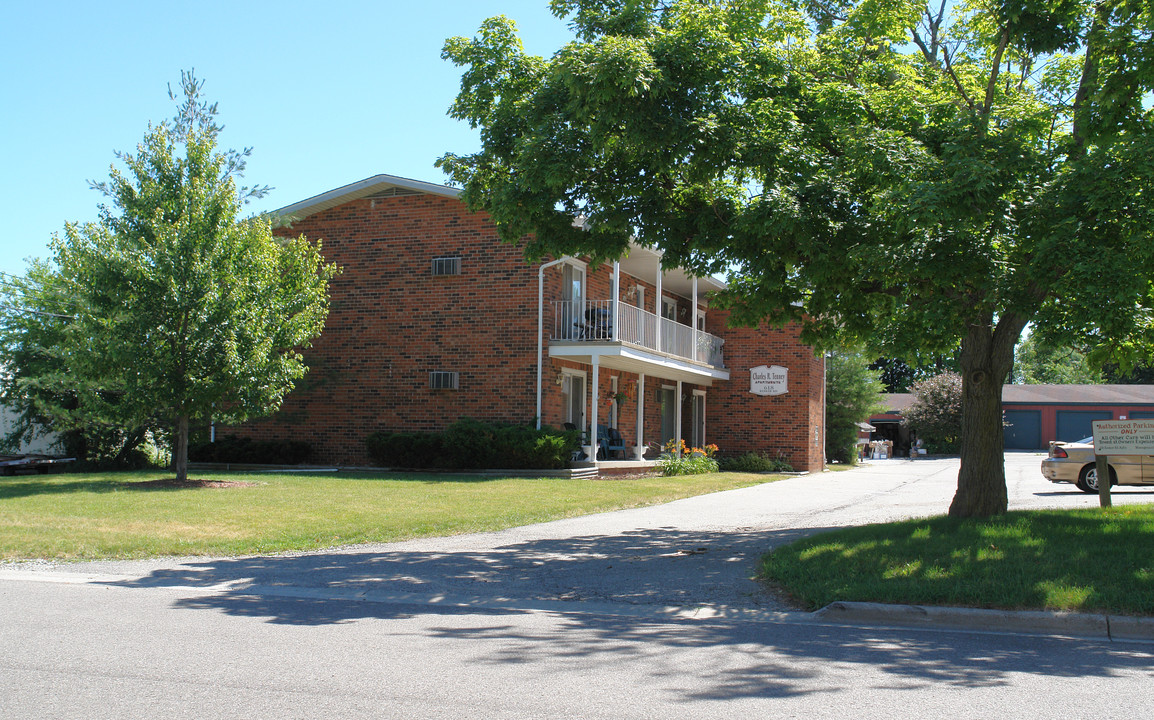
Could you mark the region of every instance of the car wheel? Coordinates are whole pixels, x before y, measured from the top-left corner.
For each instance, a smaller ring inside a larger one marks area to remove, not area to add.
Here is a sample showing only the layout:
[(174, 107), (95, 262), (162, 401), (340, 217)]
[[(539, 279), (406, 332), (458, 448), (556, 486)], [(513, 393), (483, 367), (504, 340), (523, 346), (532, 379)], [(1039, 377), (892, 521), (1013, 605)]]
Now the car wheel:
[[(1081, 470), (1078, 482), (1076, 484), (1078, 488), (1087, 493), (1098, 493), (1099, 491), (1097, 470), (1095, 465), (1089, 465)], [(1111, 467), (1110, 476), (1111, 486), (1117, 485), (1116, 475)]]

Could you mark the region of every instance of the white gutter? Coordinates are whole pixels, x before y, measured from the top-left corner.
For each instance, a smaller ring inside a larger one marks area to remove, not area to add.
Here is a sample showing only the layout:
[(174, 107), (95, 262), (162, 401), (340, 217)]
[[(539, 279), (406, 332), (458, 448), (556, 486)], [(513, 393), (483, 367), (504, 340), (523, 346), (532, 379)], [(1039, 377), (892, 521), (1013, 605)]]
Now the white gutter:
[(538, 319), (536, 393), (536, 428), (540, 430), (542, 423), (542, 374), (543, 352), (543, 276), (546, 269), (564, 262), (568, 256), (542, 264), (539, 268)]

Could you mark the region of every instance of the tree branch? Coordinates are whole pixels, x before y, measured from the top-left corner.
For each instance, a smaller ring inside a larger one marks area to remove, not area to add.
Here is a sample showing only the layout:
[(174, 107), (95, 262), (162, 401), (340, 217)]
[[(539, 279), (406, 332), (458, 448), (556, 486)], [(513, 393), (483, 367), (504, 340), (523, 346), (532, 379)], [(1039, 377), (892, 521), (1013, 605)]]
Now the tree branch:
[(991, 72), (986, 91), (984, 103), (981, 112), (982, 116), (988, 116), (991, 110), (1002, 58), (1009, 41), (1009, 30), (1007, 26), (1003, 31), (992, 65)]
[(946, 48), (942, 48), (942, 54), (945, 64), (945, 69), (954, 82), (955, 86), (967, 104), (972, 109), (976, 109), (974, 101), (967, 93), (953, 69), (952, 65), (949, 58), (949, 54)]

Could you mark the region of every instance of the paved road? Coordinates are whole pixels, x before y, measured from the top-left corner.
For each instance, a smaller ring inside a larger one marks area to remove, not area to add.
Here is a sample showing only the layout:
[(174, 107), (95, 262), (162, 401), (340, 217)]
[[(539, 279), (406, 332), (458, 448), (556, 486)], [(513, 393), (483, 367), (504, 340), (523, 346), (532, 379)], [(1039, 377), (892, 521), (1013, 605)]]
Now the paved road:
[[(827, 473), (641, 509), (476, 535), (350, 548), (308, 555), (10, 567), (0, 571), (0, 717), (370, 717), (828, 717), (1006, 717), (1134, 717), (1134, 701), (1146, 695), (1154, 667), (1154, 645), (974, 632), (836, 627), (794, 611), (748, 578), (765, 549), (820, 529), (945, 512), (956, 482), (956, 460), (891, 460), (842, 473)], [(1094, 506), (1097, 498), (1041, 479), (1037, 455), (1007, 455), (1008, 484), (1013, 508)], [(1154, 502), (1154, 491), (1118, 490), (1117, 502)]]

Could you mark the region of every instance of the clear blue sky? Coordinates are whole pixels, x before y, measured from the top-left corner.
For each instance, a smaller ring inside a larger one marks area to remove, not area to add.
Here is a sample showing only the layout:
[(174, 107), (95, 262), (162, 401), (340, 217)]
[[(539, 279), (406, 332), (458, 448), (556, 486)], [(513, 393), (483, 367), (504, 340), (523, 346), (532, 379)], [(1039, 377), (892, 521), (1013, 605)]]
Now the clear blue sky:
[(193, 68), (205, 82), (204, 98), (219, 103), (223, 147), (252, 147), (245, 183), (270, 185), (275, 190), (249, 207), (255, 211), (275, 209), (381, 172), (438, 183), (446, 178), (432, 163), (445, 151), (470, 152), (479, 145), (475, 131), (445, 114), (459, 87), (460, 70), (439, 57), (445, 38), (474, 35), (483, 19), (501, 13), (516, 20), (527, 51), (549, 56), (570, 38), (566, 23), (549, 14), (546, 0), (441, 0), (429, 2), (331, 0), (325, 3), (244, 1), (47, 3), (42, 0), (9, 0), (0, 29), (0, 158), (3, 168), (0, 203), (4, 218), (0, 252), (0, 273), (23, 274), (27, 257), (48, 257), (48, 240), (69, 221), (92, 221), (103, 198), (87, 181), (106, 179), (116, 150), (134, 150), (150, 123), (170, 118), (176, 108), (167, 95), (167, 84), (178, 85), (181, 70)]

